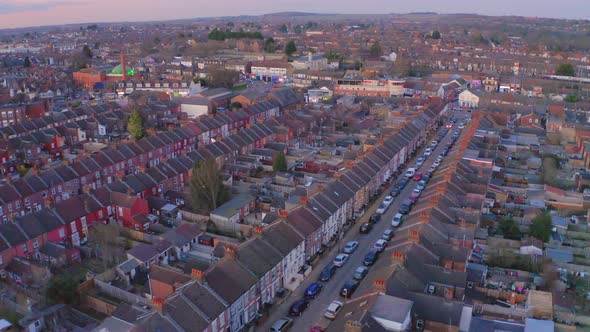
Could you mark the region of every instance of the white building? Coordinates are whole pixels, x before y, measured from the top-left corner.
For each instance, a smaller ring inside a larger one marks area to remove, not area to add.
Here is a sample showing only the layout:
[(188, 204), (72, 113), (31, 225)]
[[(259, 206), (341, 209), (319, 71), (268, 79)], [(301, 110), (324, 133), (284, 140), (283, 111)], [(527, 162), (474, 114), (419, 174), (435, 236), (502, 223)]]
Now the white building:
[(478, 108), (480, 99), (481, 94), (483, 93), (479, 90), (463, 90), (459, 95), (459, 105), (462, 107), (474, 108), (472, 109)]
[(307, 56), (302, 56), (294, 60), (292, 63), (293, 68), (299, 70), (313, 70), (315, 71), (320, 70), (324, 70), (328, 68), (328, 59), (320, 55), (313, 55), (310, 51)]

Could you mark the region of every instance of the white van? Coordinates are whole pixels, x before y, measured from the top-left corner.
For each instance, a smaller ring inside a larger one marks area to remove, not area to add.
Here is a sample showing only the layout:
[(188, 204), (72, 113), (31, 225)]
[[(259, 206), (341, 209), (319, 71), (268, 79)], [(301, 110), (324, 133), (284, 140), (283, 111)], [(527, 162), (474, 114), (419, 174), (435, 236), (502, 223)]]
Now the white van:
[(410, 168), (406, 171), (405, 175), (407, 178), (411, 178), (415, 175), (416, 169), (414, 168)]

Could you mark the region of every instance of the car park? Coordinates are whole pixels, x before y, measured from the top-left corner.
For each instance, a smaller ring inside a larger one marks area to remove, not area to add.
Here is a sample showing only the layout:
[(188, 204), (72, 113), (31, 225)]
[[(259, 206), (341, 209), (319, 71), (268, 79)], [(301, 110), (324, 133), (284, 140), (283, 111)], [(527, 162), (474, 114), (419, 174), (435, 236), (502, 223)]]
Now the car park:
[(333, 262), (333, 265), (337, 267), (341, 267), (345, 264), (349, 257), (349, 255), (348, 254), (340, 253), (335, 258)]
[(330, 264), (323, 269), (320, 275), (320, 281), (329, 281), (336, 271), (336, 266), (332, 264)]
[(373, 224), (379, 222), (381, 218), (381, 214), (375, 213), (376, 214), (372, 214), (369, 219), (369, 222)]
[(367, 266), (372, 265), (374, 264), (378, 257), (380, 252), (379, 251), (379, 250), (373, 248), (366, 254), (364, 260), (363, 259), (363, 264)]
[(414, 181), (420, 181), (422, 178), (423, 174), (421, 172), (417, 172), (417, 174), (416, 172), (413, 178)]
[(398, 227), (401, 223), (403, 216), (403, 214), (401, 213), (397, 213), (392, 219), (391, 225), (393, 226), (391, 227)]
[(360, 226), (359, 232), (364, 234), (369, 233), (372, 228), (372, 225), (369, 223), (365, 223)]
[(388, 241), (381, 239), (380, 239), (375, 243), (374, 248), (376, 249), (380, 252), (383, 252), (387, 246), (388, 242)]
[(368, 272), (368, 268), (364, 266), (360, 266), (356, 268), (354, 274), (353, 273), (353, 278), (357, 280), (361, 280), (366, 276)]
[(347, 254), (351, 254), (352, 253), (357, 249), (359, 245), (358, 241), (351, 241), (347, 242), (343, 249), (343, 252)]
[(284, 332), (289, 330), (293, 325), (293, 319), (285, 317), (278, 320), (274, 322), (270, 329), (270, 332)]
[(386, 229), (383, 233), (381, 237), (383, 239), (389, 241), (394, 235), (394, 231), (390, 229)]
[(307, 299), (303, 299), (297, 301), (292, 304), (289, 311), (289, 315), (292, 316), (300, 316), (307, 308), (309, 303)]
[(327, 308), (325, 312), (324, 311), (324, 316), (329, 319), (335, 319), (337, 315), (342, 308), (343, 307), (343, 303), (339, 301), (333, 301)]

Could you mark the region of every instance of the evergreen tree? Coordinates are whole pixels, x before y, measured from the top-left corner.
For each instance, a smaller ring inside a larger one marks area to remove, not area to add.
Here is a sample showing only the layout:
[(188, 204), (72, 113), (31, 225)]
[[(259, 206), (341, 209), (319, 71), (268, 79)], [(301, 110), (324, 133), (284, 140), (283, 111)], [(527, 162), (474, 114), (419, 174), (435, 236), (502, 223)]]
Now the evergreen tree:
[(276, 50), (276, 48), (274, 40), (272, 37), (268, 37), (270, 38), (267, 38), (264, 44), (264, 51), (268, 53), (274, 53)]
[(84, 56), (88, 58), (92, 58), (93, 55), (91, 50), (89, 46), (88, 45), (84, 45), (82, 52), (84, 55)]
[(285, 54), (289, 56), (290, 56), (297, 51), (295, 43), (293, 40), (291, 40), (286, 44), (285, 49)]
[(529, 235), (530, 235), (547, 243), (551, 235), (552, 229), (552, 224), (551, 217), (548, 213), (544, 213), (535, 217), (529, 227)]
[(286, 158), (286, 157), (283, 151), (279, 151), (274, 158), (273, 163), (273, 171), (278, 172), (286, 172), (288, 169)]
[(132, 135), (130, 136), (137, 140), (143, 137), (144, 133), (143, 120), (139, 111), (135, 110), (130, 114), (128, 121), (127, 127), (127, 131)]
[(23, 66), (28, 68), (29, 67), (31, 66), (31, 62), (29, 57), (28, 56), (24, 58), (24, 61)]

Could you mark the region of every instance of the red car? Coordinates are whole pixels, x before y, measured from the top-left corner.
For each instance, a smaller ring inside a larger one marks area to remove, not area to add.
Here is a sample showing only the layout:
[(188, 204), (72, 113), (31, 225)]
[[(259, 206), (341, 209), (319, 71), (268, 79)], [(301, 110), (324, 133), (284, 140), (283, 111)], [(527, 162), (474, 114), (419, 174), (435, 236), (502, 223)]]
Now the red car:
[(326, 330), (320, 326), (315, 326), (310, 329), (310, 332), (325, 332)]
[(416, 172), (413, 178), (413, 180), (418, 181), (420, 181), (422, 178), (423, 174), (421, 172), (417, 172), (417, 174)]

